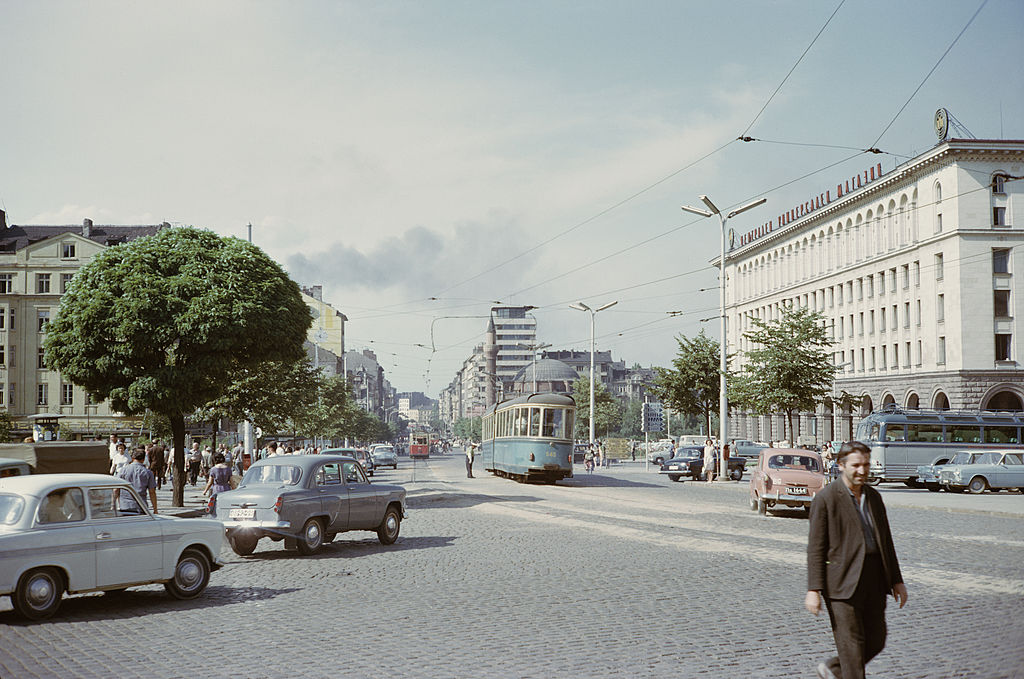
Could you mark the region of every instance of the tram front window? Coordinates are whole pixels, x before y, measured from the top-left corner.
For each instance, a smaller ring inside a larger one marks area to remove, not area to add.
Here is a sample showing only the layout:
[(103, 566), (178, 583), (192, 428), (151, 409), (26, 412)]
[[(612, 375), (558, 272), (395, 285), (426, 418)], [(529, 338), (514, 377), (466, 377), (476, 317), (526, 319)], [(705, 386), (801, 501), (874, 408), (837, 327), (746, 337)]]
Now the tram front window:
[(565, 416), (566, 410), (549, 408), (544, 410), (543, 425), (543, 436), (554, 438), (565, 438), (564, 430)]

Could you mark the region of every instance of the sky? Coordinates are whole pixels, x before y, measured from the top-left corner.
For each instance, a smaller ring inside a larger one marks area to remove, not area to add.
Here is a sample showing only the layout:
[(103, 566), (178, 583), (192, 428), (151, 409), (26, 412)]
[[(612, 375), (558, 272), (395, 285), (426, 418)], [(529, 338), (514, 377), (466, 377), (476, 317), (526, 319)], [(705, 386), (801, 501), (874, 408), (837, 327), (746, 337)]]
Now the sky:
[(436, 397), (483, 338), (488, 310), (497, 303), (535, 306), (539, 340), (558, 349), (590, 349), (590, 318), (567, 304), (619, 302), (596, 316), (596, 346), (630, 365), (668, 365), (677, 351), (677, 335), (718, 334), (717, 276), (710, 263), (719, 253), (720, 224), (679, 210), (705, 193), (723, 210), (763, 196), (768, 202), (729, 222), (741, 234), (881, 161), (884, 172), (934, 146), (933, 113), (944, 106), (977, 138), (1024, 139), (1024, 66), (1017, 47), (1024, 30), (1024, 4), (1018, 0), (901, 0), (572, 1), (568, 0), (268, 1), (88, 2), (0, 0), (0, 204), (12, 224), (175, 224), (209, 229), (224, 236), (251, 237), (302, 286), (323, 285), (324, 299), (347, 315), (347, 348), (374, 350), (394, 387)]

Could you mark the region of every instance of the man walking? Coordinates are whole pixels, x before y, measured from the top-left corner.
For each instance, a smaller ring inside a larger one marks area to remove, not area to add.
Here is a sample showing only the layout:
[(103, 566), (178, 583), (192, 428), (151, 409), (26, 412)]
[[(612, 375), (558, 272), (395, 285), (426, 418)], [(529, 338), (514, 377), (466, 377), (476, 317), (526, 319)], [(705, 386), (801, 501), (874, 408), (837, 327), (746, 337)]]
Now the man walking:
[[(156, 481), (153, 473), (145, 467), (146, 453), (144, 448), (137, 448), (133, 455), (133, 461), (118, 472), (117, 476), (127, 481), (134, 487), (142, 501), (143, 505), (150, 506), (153, 513), (157, 513)], [(130, 493), (121, 493), (119, 489), (114, 489), (114, 500), (122, 513), (144, 514), (145, 512)]]
[(817, 675), (822, 679), (864, 679), (866, 664), (884, 648), (887, 632), (885, 618), (886, 598), (891, 594), (903, 608), (908, 597), (893, 544), (886, 512), (879, 492), (866, 484), (870, 462), (870, 449), (860, 441), (843, 443), (836, 457), (841, 476), (815, 496), (811, 506), (808, 546), (808, 590), (805, 596), (805, 608), (814, 615), (820, 614), (822, 598), (828, 611), (838, 654), (817, 666)]
[(472, 471), (472, 468), (475, 456), (475, 451), (478, 445), (474, 443), (470, 443), (466, 449), (466, 464), (467, 478), (474, 478)]

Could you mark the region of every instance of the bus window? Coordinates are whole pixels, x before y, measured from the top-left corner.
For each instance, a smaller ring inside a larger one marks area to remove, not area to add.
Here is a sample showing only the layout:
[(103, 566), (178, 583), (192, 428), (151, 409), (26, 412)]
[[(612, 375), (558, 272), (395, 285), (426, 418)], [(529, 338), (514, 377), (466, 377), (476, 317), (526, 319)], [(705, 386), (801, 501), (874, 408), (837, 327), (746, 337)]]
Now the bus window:
[(907, 441), (914, 442), (940, 443), (945, 442), (942, 425), (938, 424), (933, 425), (925, 424), (911, 424), (907, 426)]
[(1019, 442), (1018, 431), (1015, 427), (984, 427), (984, 443), (1007, 444), (1015, 444)]
[(539, 437), (541, 434), (541, 422), (542, 410), (539, 408), (529, 408), (530, 420), (530, 436), (535, 437)]
[(552, 408), (548, 408), (543, 411), (543, 425), (542, 436), (554, 438), (565, 438), (563, 427), (565, 410)]
[(889, 424), (885, 427), (884, 440), (891, 442), (901, 442), (906, 440), (904, 432), (904, 426), (902, 425)]
[(981, 443), (982, 439), (980, 427), (973, 427), (966, 425), (954, 424), (948, 426), (950, 441), (954, 443)]

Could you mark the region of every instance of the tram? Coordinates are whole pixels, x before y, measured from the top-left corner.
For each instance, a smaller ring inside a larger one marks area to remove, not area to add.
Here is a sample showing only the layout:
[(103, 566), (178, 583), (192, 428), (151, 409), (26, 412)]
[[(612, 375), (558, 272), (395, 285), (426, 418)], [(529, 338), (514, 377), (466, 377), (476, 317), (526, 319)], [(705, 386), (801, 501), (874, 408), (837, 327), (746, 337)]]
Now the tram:
[(871, 448), (870, 482), (889, 481), (902, 481), (912, 486), (916, 483), (917, 466), (944, 464), (957, 452), (965, 451), (1024, 448), (1021, 442), (1024, 431), (1024, 413), (1004, 411), (980, 411), (917, 409), (890, 407), (867, 415), (858, 425), (856, 439), (865, 443)]
[(551, 484), (561, 479), (572, 477), (573, 434), (575, 422), (575, 402), (571, 396), (557, 393), (536, 393), (515, 398), (490, 407), (483, 416), (482, 444), (478, 455), (482, 460), (484, 469), (498, 476), (522, 482), (538, 481)]
[(412, 458), (420, 458), (425, 459), (429, 457), (430, 447), (430, 440), (427, 432), (414, 432), (410, 434), (409, 455)]

